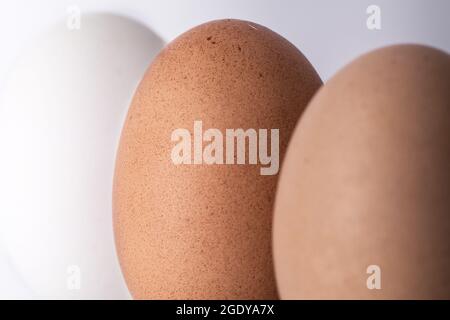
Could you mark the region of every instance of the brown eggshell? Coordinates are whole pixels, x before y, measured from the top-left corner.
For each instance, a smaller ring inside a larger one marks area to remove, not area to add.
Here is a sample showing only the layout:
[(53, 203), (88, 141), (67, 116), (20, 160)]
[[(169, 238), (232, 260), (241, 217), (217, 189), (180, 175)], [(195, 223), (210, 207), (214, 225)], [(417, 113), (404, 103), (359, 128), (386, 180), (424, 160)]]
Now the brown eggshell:
[[(281, 299), (413, 299), (450, 298), (450, 58), (448, 54), (431, 48), (415, 45), (398, 45), (377, 50), (356, 59), (324, 85), (310, 103), (294, 133), (283, 165), (276, 201), (274, 217), (274, 253), (276, 276)], [(378, 266), (380, 273), (376, 272), (369, 266)]]
[(175, 143), (171, 141), (172, 130), (185, 127), (192, 133), (195, 119), (203, 121), (203, 129), (218, 128), (223, 134), (227, 128), (280, 129), (280, 159), (283, 155), (298, 117), (322, 82), (305, 57), (288, 41), (265, 27), (250, 22), (234, 20), (222, 20), (203, 24), (183, 34), (162, 51), (148, 70), (136, 93), (124, 127), (117, 159), (114, 192), (114, 226), (118, 253), (127, 284), (134, 298), (143, 299), (272, 299), (277, 297), (273, 268), (271, 244), (272, 211), (278, 175), (265, 176), (260, 174), (260, 165), (175, 165), (171, 160), (171, 152)]

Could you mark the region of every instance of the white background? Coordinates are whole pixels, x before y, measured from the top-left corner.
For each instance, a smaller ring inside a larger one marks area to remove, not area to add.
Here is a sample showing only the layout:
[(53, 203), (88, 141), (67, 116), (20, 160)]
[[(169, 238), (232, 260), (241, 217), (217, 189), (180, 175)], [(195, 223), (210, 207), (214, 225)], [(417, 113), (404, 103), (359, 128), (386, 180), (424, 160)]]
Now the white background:
[[(50, 26), (67, 17), (67, 8), (72, 5), (79, 6), (82, 12), (110, 12), (131, 17), (147, 26), (162, 37), (165, 41), (170, 41), (190, 28), (212, 19), (231, 18), (246, 19), (266, 26), (279, 33), (297, 46), (311, 62), (325, 81), (340, 68), (362, 53), (381, 46), (396, 43), (417, 43), (426, 44), (450, 51), (450, 0), (259, 0), (85, 0), (0, 0), (0, 37), (1, 41), (0, 60), (0, 91), (8, 70), (18, 54), (32, 45), (33, 40)], [(382, 30), (368, 30), (366, 23), (367, 18), (366, 9), (371, 4), (378, 5), (381, 9)]]

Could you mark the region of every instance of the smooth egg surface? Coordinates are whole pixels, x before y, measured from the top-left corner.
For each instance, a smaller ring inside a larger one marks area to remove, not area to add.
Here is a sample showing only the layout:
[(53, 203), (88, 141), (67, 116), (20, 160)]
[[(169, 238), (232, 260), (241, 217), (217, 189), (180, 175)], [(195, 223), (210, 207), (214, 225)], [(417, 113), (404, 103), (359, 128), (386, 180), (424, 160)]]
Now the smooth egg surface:
[(277, 283), (281, 298), (288, 299), (450, 299), (450, 291), (450, 56), (444, 52), (420, 45), (397, 45), (373, 51), (353, 61), (323, 86), (309, 104), (292, 137), (282, 170), (274, 212), (274, 254)]

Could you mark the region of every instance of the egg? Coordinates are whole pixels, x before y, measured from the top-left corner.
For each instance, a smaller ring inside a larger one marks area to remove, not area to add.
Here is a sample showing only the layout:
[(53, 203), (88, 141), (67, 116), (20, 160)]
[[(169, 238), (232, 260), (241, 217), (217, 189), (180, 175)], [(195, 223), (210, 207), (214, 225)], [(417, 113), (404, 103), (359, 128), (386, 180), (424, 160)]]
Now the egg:
[(272, 210), (279, 165), (296, 122), (309, 100), (321, 84), (320, 78), (303, 54), (284, 38), (265, 27), (251, 22), (230, 19), (209, 22), (191, 29), (170, 43), (155, 59), (140, 84), (132, 102), (122, 134), (117, 158), (113, 197), (113, 204), (116, 244), (121, 265), (128, 287), (135, 299), (273, 299), (277, 297), (271, 249)]
[(149, 29), (129, 19), (110, 14), (83, 14), (80, 18), (80, 28), (69, 28), (70, 24), (62, 22), (51, 28), (23, 53), (12, 68), (3, 93), (0, 109), (0, 148), (2, 152), (0, 159), (0, 231), (5, 249), (9, 254), (11, 267), (25, 283), (35, 297), (41, 299), (103, 299), (130, 298), (122, 275), (115, 250), (112, 222), (112, 184), (115, 154), (123, 122), (134, 91), (150, 62), (163, 45), (162, 40)]
[(293, 134), (283, 166), (276, 198), (273, 240), (276, 278), (281, 299), (450, 299), (450, 293), (450, 89), (450, 58), (448, 53), (420, 45), (397, 45), (379, 49), (359, 57), (340, 71), (320, 89), (309, 104)]

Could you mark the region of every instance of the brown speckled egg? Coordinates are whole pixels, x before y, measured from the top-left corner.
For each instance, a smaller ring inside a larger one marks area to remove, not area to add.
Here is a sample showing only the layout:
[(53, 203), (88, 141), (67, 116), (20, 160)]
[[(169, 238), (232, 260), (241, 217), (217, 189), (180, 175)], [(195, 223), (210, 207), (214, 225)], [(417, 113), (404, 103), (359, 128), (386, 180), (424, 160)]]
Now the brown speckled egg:
[(305, 111), (292, 137), (283, 166), (277, 193), (274, 217), (274, 253), (276, 276), (281, 298), (288, 299), (450, 299), (450, 55), (435, 49), (416, 45), (397, 45), (376, 50), (355, 60), (337, 74), (319, 90)]
[[(278, 173), (277, 167), (269, 174), (263, 174), (261, 169), (268, 166), (265, 158), (257, 157), (257, 164), (250, 155), (250, 138), (247, 139), (245, 159), (238, 164), (238, 150), (233, 156), (231, 148), (216, 148), (216, 162), (207, 162), (197, 150), (208, 149), (208, 128), (223, 134), (223, 144), (216, 134), (213, 141), (224, 147), (227, 129), (256, 130), (258, 153), (263, 140), (259, 129), (265, 129), (270, 141), (271, 129), (279, 129), (279, 155), (280, 163), (296, 122), (312, 96), (321, 85), (321, 81), (310, 63), (291, 43), (265, 27), (250, 22), (234, 20), (222, 20), (203, 24), (181, 35), (163, 50), (148, 70), (135, 95), (122, 134), (116, 165), (114, 192), (114, 223), (117, 248), (122, 269), (128, 286), (134, 298), (143, 299), (272, 299), (277, 297), (271, 247), (272, 212)], [(178, 154), (175, 149), (178, 142), (177, 130), (186, 133), (184, 142), (191, 140), (191, 146)], [(172, 153), (185, 157), (182, 163), (173, 160)], [(202, 125), (200, 135), (195, 134), (195, 123)]]

